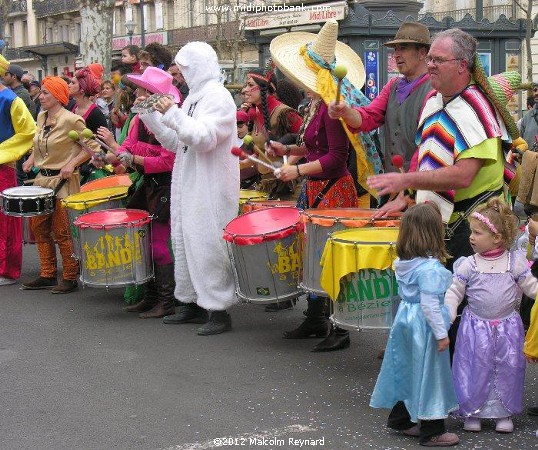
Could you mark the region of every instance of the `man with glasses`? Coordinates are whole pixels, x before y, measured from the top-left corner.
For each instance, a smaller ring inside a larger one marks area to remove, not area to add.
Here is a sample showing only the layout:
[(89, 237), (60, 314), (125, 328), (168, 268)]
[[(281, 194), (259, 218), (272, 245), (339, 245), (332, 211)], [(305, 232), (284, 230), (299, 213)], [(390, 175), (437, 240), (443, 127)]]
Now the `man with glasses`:
[(534, 105), (525, 115), (522, 119), (519, 127), (522, 138), (526, 141), (529, 148), (533, 148), (536, 142), (535, 136), (538, 136), (538, 83), (534, 83), (533, 86), (534, 101)]
[(403, 157), (405, 170), (409, 168), (412, 157), (416, 150), (415, 138), (420, 111), (427, 93), (432, 89), (425, 60), (430, 46), (430, 33), (424, 25), (416, 22), (404, 22), (400, 27), (394, 39), (383, 44), (394, 49), (393, 57), (399, 72), (402, 76), (393, 78), (384, 87), (370, 105), (363, 107), (351, 108), (344, 102), (337, 103), (332, 102), (329, 107), (329, 115), (334, 118), (343, 117), (347, 125), (358, 131), (368, 132), (384, 125), (384, 167), (386, 172), (399, 171), (392, 163), (392, 157), (397, 154)]

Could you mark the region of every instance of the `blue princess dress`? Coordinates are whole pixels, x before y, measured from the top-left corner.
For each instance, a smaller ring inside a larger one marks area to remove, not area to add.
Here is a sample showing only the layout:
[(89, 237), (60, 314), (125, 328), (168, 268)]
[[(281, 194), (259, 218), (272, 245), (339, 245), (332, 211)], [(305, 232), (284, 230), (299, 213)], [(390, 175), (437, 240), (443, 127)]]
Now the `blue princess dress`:
[(444, 268), (438, 260), (433, 258), (415, 258), (411, 260), (395, 260), (395, 270), (401, 301), (391, 330), (382, 365), (371, 399), (370, 406), (377, 408), (393, 408), (398, 401), (403, 401), (409, 413), (411, 421), (445, 419), (458, 405), (453, 386), (448, 349), (442, 352), (437, 350), (437, 340), (447, 336), (447, 331), (450, 327), (449, 314), (443, 303), (444, 295), (452, 280), (452, 273)]
[(521, 296), (520, 289), (533, 299), (536, 295), (538, 282), (531, 274), (524, 254), (519, 251), (510, 252), (505, 251), (501, 256), (489, 259), (476, 255), (458, 259), (454, 265), (454, 281), (446, 295), (448, 299), (454, 297), (460, 302), (465, 293), (468, 298), (468, 305), (463, 311), (456, 341), (453, 363), (453, 374), (456, 391), (460, 406), (459, 414), (463, 416), (473, 416), (479, 418), (502, 418), (521, 413), (523, 406), (525, 359), (523, 352), (524, 330), (521, 318), (516, 309)]

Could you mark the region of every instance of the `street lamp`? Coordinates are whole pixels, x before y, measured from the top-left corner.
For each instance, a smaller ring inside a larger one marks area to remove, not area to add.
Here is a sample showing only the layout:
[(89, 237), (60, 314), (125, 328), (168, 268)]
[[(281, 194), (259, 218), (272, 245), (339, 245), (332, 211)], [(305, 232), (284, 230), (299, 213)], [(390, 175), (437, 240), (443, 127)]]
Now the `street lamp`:
[(129, 42), (131, 46), (132, 44), (132, 39), (135, 27), (136, 27), (136, 22), (132, 21), (134, 20), (129, 20), (124, 23), (127, 30), (127, 33), (129, 37)]

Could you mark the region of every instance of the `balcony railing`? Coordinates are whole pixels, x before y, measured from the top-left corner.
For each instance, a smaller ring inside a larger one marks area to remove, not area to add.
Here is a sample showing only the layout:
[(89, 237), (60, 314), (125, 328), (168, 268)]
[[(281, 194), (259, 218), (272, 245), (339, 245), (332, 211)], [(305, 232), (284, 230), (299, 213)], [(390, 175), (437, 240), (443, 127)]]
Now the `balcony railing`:
[(21, 60), (26, 59), (34, 59), (34, 55), (33, 54), (26, 51), (24, 51), (19, 48), (12, 48), (14, 49), (8, 48), (4, 48), (2, 52), (5, 58), (9, 61)]
[(76, 0), (34, 0), (33, 5), (35, 16), (39, 18), (73, 12), (80, 10), (81, 6), (80, 1)]
[(14, 0), (10, 2), (9, 1), (8, 10), (8, 16), (11, 16), (25, 14), (27, 13), (27, 0)]
[[(513, 19), (513, 10), (511, 5), (498, 5), (494, 6), (488, 6), (483, 8), (483, 18), (487, 19), (491, 22), (494, 22), (498, 20), (501, 14), (505, 15), (509, 19)], [(466, 9), (462, 9), (440, 12), (429, 12), (437, 21), (441, 21), (446, 18), (450, 17), (457, 21), (461, 20), (468, 14), (476, 19), (476, 8), (468, 8)], [(419, 19), (423, 18), (425, 14), (420, 14)]]
[[(204, 41), (214, 43), (217, 39), (219, 28), (218, 24), (210, 24), (208, 25), (176, 29), (169, 30), (169, 44), (178, 46), (182, 46), (191, 41)], [(232, 21), (221, 24), (222, 38), (226, 41), (230, 41), (238, 38), (240, 25), (238, 21)]]

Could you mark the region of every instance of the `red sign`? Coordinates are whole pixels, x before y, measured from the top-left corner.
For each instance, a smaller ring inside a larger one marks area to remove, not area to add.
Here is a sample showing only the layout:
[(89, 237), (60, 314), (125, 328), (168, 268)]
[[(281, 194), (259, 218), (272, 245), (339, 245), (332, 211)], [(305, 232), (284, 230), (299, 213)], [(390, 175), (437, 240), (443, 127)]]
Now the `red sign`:
[[(122, 36), (113, 38), (112, 43), (112, 50), (121, 50), (126, 46), (131, 44), (134, 45), (141, 46), (141, 36), (138, 34), (132, 36), (132, 43), (129, 36)], [(158, 32), (156, 33), (148, 33), (144, 35), (145, 41), (145, 45), (153, 42), (157, 42), (163, 45), (168, 45), (167, 32)]]

